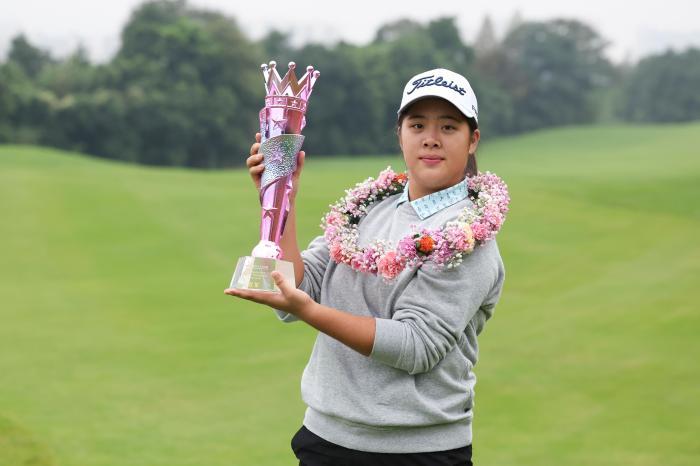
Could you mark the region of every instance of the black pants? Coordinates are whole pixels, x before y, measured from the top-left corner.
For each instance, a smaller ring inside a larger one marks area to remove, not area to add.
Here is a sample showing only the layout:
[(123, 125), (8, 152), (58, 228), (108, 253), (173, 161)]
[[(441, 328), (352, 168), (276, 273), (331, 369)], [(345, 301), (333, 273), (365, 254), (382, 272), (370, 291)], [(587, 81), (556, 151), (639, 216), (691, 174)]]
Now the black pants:
[(471, 460), (472, 452), (472, 445), (450, 450), (434, 452), (408, 453), (381, 453), (365, 452), (346, 448), (327, 441), (302, 426), (292, 439), (291, 445), (295, 455), (300, 461), (298, 466), (451, 466), (474, 466)]

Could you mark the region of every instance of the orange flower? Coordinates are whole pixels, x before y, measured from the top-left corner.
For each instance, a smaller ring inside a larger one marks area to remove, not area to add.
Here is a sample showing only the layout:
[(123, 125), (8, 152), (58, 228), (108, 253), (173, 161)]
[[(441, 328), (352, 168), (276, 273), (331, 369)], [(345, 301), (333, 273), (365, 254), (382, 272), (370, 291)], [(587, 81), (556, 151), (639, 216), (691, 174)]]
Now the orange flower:
[(426, 236), (421, 237), (418, 243), (418, 250), (426, 254), (430, 253), (433, 250), (434, 246), (434, 241), (431, 237), (426, 235)]
[(394, 181), (402, 183), (406, 181), (407, 180), (407, 176), (406, 173), (400, 173), (395, 176)]

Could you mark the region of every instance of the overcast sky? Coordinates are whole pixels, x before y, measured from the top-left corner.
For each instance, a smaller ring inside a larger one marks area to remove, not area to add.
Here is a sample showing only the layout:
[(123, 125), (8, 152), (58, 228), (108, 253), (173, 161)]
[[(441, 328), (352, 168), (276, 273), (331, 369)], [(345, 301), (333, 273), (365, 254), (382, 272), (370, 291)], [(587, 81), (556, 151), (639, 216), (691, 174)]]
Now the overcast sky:
[[(597, 29), (600, 34), (612, 42), (607, 54), (615, 61), (626, 59), (636, 60), (641, 56), (671, 48), (681, 50), (691, 45), (700, 46), (700, 3), (696, 0), (668, 0), (652, 2), (637, 2), (630, 0), (591, 0), (572, 2), (549, 0), (500, 0), (487, 2), (410, 0), (395, 2), (360, 0), (339, 2), (295, 0), (288, 1), (270, 0), (261, 1), (191, 0), (191, 5), (215, 9), (235, 17), (250, 38), (257, 39), (273, 28), (291, 32), (297, 44), (307, 41), (335, 42), (341, 40), (361, 44), (370, 41), (380, 24), (400, 18), (409, 18), (423, 22), (442, 16), (455, 16), (465, 42), (471, 42), (486, 15), (490, 16), (498, 33), (502, 33), (517, 10), (524, 20), (542, 20), (560, 17), (580, 19)], [(25, 33), (33, 43), (49, 49), (57, 56), (65, 56), (81, 42), (86, 46), (92, 61), (107, 61), (119, 47), (119, 34), (131, 12), (143, 0), (18, 0), (0, 0), (0, 57), (5, 57), (10, 39), (19, 32)]]

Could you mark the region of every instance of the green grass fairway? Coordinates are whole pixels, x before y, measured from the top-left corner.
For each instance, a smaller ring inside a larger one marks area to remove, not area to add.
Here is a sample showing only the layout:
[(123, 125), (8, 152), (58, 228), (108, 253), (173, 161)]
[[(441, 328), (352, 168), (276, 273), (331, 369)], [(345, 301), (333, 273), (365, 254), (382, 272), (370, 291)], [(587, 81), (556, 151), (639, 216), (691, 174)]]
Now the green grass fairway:
[[(277, 466), (297, 464), (288, 444), (303, 420), (300, 379), (317, 331), (301, 323), (282, 325), (270, 310), (223, 294), (239, 256), (248, 255), (258, 238), (260, 212), (256, 193), (245, 170), (205, 171), (145, 168), (37, 147), (0, 146), (0, 466)], [(474, 459), (477, 466), (554, 465), (695, 466), (700, 459), (700, 124), (664, 126), (567, 128), (481, 143), (479, 168), (497, 172), (511, 186), (511, 212), (498, 239), (508, 274), (501, 302), (481, 337), (474, 433)], [(309, 154), (299, 197), (299, 236), (303, 247), (318, 233), (321, 216), (346, 188), (389, 165), (403, 169), (400, 156), (324, 159)]]

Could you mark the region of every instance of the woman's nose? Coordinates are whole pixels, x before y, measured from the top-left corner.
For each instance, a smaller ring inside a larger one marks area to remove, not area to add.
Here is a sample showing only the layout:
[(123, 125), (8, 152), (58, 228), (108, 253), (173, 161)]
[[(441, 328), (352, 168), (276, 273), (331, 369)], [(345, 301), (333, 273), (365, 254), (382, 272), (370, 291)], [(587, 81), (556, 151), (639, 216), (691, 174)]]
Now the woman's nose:
[(432, 138), (426, 138), (423, 142), (423, 147), (428, 148), (436, 148), (440, 146), (440, 142), (436, 139), (431, 137)]

